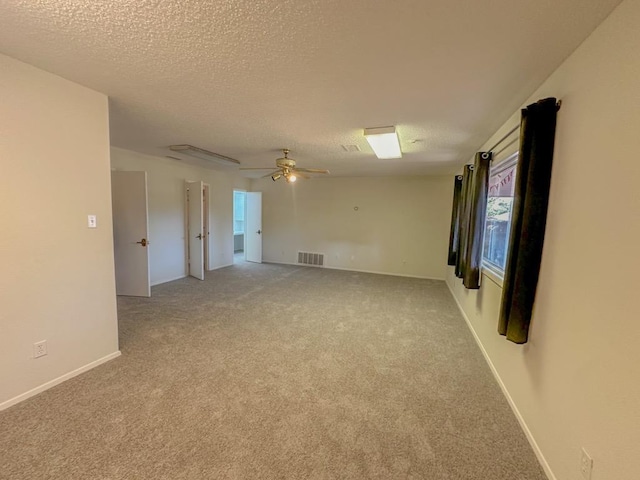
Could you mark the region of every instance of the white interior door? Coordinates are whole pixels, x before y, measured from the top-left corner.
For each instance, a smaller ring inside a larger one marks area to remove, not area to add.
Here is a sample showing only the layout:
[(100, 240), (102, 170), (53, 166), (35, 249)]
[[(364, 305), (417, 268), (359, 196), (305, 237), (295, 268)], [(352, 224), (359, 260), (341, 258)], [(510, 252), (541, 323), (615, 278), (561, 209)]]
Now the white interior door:
[(188, 239), (187, 243), (189, 268), (189, 275), (204, 281), (204, 243), (206, 240), (203, 223), (203, 182), (186, 182), (187, 194), (188, 216)]
[(209, 242), (210, 238), (209, 213), (209, 185), (205, 184), (203, 186), (203, 267), (204, 271), (209, 270), (210, 260)]
[(246, 223), (245, 236), (246, 242), (245, 246), (246, 250), (246, 260), (251, 262), (262, 263), (262, 196), (261, 192), (246, 192)]
[(147, 179), (146, 172), (124, 171), (112, 171), (112, 199), (116, 285), (116, 294), (120, 295), (150, 297), (149, 245), (148, 226)]

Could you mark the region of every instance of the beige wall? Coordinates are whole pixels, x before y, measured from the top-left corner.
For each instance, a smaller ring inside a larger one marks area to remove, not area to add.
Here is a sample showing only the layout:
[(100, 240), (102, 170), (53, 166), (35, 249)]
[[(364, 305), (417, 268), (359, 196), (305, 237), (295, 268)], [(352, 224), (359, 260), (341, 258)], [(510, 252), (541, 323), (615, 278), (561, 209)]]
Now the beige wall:
[(291, 185), (283, 181), (274, 182), (270, 179), (253, 181), (252, 190), (263, 192), (263, 260), (272, 262), (297, 263), (297, 251), (324, 252), (327, 267), (421, 277), (444, 279), (446, 272), (445, 263), (447, 253), (453, 181), (451, 177), (370, 177), (366, 178), (328, 177), (300, 181)]
[[(105, 96), (0, 54), (0, 157), (3, 166), (0, 175), (0, 252), (2, 268), (0, 279), (0, 410), (44, 387), (118, 354), (110, 193), (108, 104)], [(47, 339), (49, 355), (33, 359), (33, 343)], [(87, 229), (87, 214), (97, 214), (98, 229)]]
[[(579, 468), (580, 450), (583, 446), (594, 459), (592, 480), (634, 480), (640, 477), (640, 323), (638, 319), (638, 270), (640, 262), (636, 253), (640, 231), (640, 161), (640, 27), (640, 2), (626, 0), (541, 87), (529, 101), (554, 95), (564, 101), (559, 114), (551, 193), (543, 259), (529, 343), (521, 347), (507, 341), (496, 333), (501, 288), (485, 278), (480, 292), (465, 291), (449, 270), (448, 281), (507, 391), (543, 455), (553, 476), (559, 480), (581, 480)], [(503, 132), (518, 121), (517, 113), (503, 128)]]
[(209, 245), (210, 251), (209, 270), (233, 264), (233, 229), (232, 220), (233, 188), (247, 189), (250, 181), (240, 177), (236, 174), (197, 167), (166, 158), (147, 155), (119, 148), (111, 148), (111, 165), (114, 170), (147, 171), (149, 215), (149, 237), (150, 273), (152, 286), (186, 276), (185, 253), (185, 212), (184, 181), (202, 181), (210, 186), (210, 230)]

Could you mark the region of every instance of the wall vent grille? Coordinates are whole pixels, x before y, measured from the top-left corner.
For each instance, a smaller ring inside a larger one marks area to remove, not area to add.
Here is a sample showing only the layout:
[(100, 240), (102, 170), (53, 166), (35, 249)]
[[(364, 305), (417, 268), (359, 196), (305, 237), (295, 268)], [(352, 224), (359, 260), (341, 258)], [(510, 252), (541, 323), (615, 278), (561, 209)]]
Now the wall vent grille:
[(310, 265), (311, 266), (324, 267), (324, 254), (320, 253), (302, 252), (298, 252), (298, 264)]
[(361, 150), (359, 146), (357, 145), (341, 145), (342, 149), (347, 152), (360, 152)]

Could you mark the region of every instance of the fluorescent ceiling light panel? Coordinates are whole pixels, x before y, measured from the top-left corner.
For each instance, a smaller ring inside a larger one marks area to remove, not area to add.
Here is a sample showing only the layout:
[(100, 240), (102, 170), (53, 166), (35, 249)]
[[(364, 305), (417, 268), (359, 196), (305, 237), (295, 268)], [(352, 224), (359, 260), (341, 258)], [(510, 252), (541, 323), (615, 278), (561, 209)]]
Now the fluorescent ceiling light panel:
[(190, 145), (185, 144), (183, 145), (173, 145), (169, 146), (170, 150), (204, 160), (223, 165), (241, 165), (238, 160)]
[(389, 127), (371, 128), (364, 129), (364, 134), (368, 142), (376, 155), (380, 159), (386, 159), (401, 158), (402, 154), (398, 137), (394, 126)]

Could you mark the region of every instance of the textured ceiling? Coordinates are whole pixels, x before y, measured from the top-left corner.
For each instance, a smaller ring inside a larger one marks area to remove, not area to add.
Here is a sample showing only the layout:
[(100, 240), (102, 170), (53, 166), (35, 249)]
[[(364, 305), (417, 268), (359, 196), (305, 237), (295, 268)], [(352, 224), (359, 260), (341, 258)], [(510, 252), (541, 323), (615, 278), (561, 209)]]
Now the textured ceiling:
[[(3, 0), (0, 4), (0, 52), (110, 95), (112, 145), (155, 155), (173, 155), (166, 146), (187, 143), (238, 159), (245, 166), (272, 166), (282, 147), (289, 147), (299, 167), (329, 168), (334, 175), (441, 174), (454, 172), (488, 138), (621, 1), (615, 0), (400, 0), (395, 2), (370, 0), (221, 0), (217, 1), (115, 0)], [(400, 160), (376, 160), (362, 134), (362, 128), (397, 125), (404, 155)], [(345, 152), (340, 145), (357, 145), (361, 152)]]

